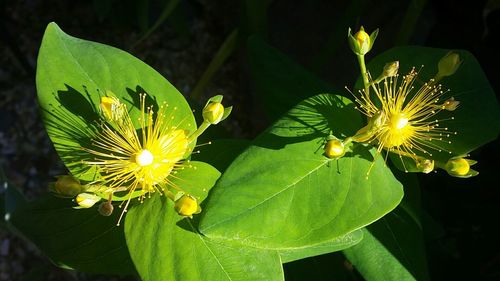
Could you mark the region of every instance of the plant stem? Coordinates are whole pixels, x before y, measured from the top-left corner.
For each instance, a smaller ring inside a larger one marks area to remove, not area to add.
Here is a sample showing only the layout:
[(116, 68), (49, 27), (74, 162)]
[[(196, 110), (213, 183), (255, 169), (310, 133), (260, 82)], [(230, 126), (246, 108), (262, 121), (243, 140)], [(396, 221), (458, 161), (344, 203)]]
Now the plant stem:
[(210, 125), (210, 123), (206, 121), (203, 121), (203, 122), (193, 134), (188, 137), (188, 143), (190, 143), (203, 133)]
[(369, 90), (370, 82), (369, 84), (368, 74), (366, 68), (364, 57), (364, 55), (357, 55), (358, 61), (360, 68), (362, 79), (363, 79), (364, 89), (367, 95), (368, 93), (369, 95)]

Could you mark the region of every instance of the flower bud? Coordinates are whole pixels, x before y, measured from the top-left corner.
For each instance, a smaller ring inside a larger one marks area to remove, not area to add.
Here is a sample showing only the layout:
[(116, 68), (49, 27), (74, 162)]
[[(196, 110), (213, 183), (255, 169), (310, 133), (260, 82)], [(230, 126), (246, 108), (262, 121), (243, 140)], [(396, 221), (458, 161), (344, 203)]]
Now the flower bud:
[(383, 74), (384, 78), (396, 76), (398, 72), (399, 68), (399, 61), (394, 61), (392, 62), (386, 63), (383, 69)]
[(434, 160), (422, 158), (418, 158), (416, 161), (416, 167), (423, 173), (427, 174), (433, 171), (434, 169), (435, 164)]
[(104, 116), (105, 120), (110, 121), (114, 121), (121, 120), (123, 117), (125, 113), (125, 109), (119, 99), (113, 96), (102, 96), (100, 102), (100, 107), (102, 115)]
[(364, 127), (358, 130), (354, 136), (353, 135), (352, 139), (357, 142), (365, 143), (371, 140), (376, 136), (379, 131), (380, 128), (387, 122), (387, 118), (384, 112), (383, 111), (379, 111), (372, 116), (368, 118), (368, 124)]
[(199, 206), (196, 198), (188, 194), (184, 194), (184, 195), (175, 201), (174, 209), (179, 215), (192, 218), (192, 214), (197, 214), (201, 212), (201, 210), (200, 206)]
[(110, 201), (106, 201), (101, 203), (98, 208), (98, 212), (103, 216), (110, 216), (112, 213), (114, 209), (114, 208)]
[(454, 74), (461, 64), (462, 62), (460, 59), (460, 55), (454, 52), (450, 52), (445, 55), (445, 56), (441, 58), (438, 64), (438, 72), (437, 76), (441, 77), (450, 76)]
[(102, 198), (96, 195), (89, 193), (81, 193), (76, 196), (75, 201), (79, 206), (77, 207), (73, 207), (76, 209), (85, 208), (89, 208), (91, 207), (101, 200)]
[(344, 144), (341, 140), (335, 139), (332, 139), (328, 140), (324, 148), (324, 153), (328, 158), (337, 159), (341, 157), (345, 154), (345, 148)]
[(70, 175), (64, 175), (60, 176), (56, 176), (57, 180), (54, 184), (52, 190), (55, 193), (62, 196), (74, 197), (75, 196), (83, 191), (82, 185), (80, 184), (79, 180)]
[(463, 158), (461, 157), (455, 157), (450, 159), (449, 159), (445, 165), (445, 169), (448, 173), (448, 174), (452, 176), (466, 178), (470, 177), (475, 176), (479, 173), (469, 167), (477, 163), (477, 161), (472, 160)]
[(371, 35), (369, 35), (365, 32), (363, 27), (361, 27), (359, 31), (354, 34), (354, 36), (352, 35), (351, 30), (352, 29), (349, 29), (348, 34), (348, 41), (352, 51), (358, 55), (364, 55), (370, 51), (376, 38), (378, 34), (378, 29), (374, 31)]
[(455, 100), (454, 97), (451, 97), (443, 103), (442, 108), (443, 109), (449, 111), (453, 111), (457, 108), (460, 103), (460, 101)]
[(206, 121), (211, 124), (215, 124), (219, 123), (222, 119), (224, 114), (224, 108), (222, 104), (218, 102), (209, 102), (205, 107), (202, 114), (205, 121)]

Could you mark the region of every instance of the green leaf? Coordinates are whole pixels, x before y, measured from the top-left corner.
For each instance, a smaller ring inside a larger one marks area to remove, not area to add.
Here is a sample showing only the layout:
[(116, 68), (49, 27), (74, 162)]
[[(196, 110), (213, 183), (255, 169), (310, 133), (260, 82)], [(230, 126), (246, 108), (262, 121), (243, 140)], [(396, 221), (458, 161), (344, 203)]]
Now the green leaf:
[(382, 158), (377, 156), (369, 177), (365, 177), (374, 159), (368, 148), (361, 145), (353, 145), (353, 151), (337, 161), (322, 156), (324, 142), (331, 129), (338, 138), (353, 135), (361, 125), (360, 117), (350, 101), (342, 97), (325, 94), (313, 97), (300, 103), (255, 140), (252, 145), (233, 162), (218, 182), (209, 198), (200, 223), (201, 232), (212, 238), (226, 239), (260, 248), (283, 250), (312, 246), (337, 238), (373, 222), (396, 207), (403, 195), (401, 185), (386, 167)]
[(126, 105), (137, 128), (139, 127), (138, 117), (139, 111), (139, 93), (147, 93), (146, 106), (152, 106), (156, 111), (165, 101), (173, 110), (169, 113), (174, 119), (173, 124), (182, 129), (192, 131), (196, 129), (194, 117), (188, 104), (181, 94), (164, 78), (157, 72), (147, 65), (131, 55), (118, 49), (98, 43), (83, 40), (67, 35), (54, 23), (49, 23), (43, 38), (38, 58), (37, 74), (36, 78), (38, 97), (47, 131), (59, 154), (72, 174), (83, 180), (92, 180), (94, 173), (84, 174), (89, 169), (80, 164), (81, 159), (89, 156), (80, 147), (91, 145), (92, 129), (96, 125), (99, 118), (99, 109), (100, 97), (110, 91)]
[(316, 256), (328, 253), (339, 251), (350, 247), (360, 242), (363, 238), (363, 232), (360, 230), (356, 230), (341, 237), (332, 239), (331, 241), (324, 242), (320, 244), (301, 248), (294, 249), (290, 249), (279, 251), (280, 256), (283, 263), (291, 262), (296, 260), (303, 259), (309, 257)]
[[(457, 135), (452, 135), (448, 138), (451, 144), (445, 142), (439, 143), (445, 150), (452, 151), (451, 155), (445, 152), (439, 153), (434, 150), (430, 151), (433, 155), (433, 159), (445, 163), (451, 156), (464, 155), (491, 141), (496, 139), (500, 130), (500, 109), (494, 93), (481, 67), (472, 54), (464, 50), (452, 50), (458, 54), (463, 62), (454, 75), (442, 79), (439, 83), (443, 85), (443, 90), (449, 89), (451, 91), (445, 95), (443, 101), (452, 96), (461, 103), (454, 112), (443, 111), (437, 115), (435, 119), (455, 119), (440, 122), (440, 127), (448, 127), (451, 132), (457, 131)], [(416, 90), (425, 82), (434, 77), (438, 70), (437, 66), (440, 59), (451, 50), (412, 46), (410, 47), (397, 47), (389, 50), (375, 57), (367, 66), (373, 77), (378, 77), (382, 70), (385, 63), (397, 60), (400, 62), (400, 74), (407, 74), (413, 66), (418, 69), (423, 65), (419, 72), (418, 80), (414, 85)], [(414, 170), (410, 164), (409, 170)]]
[(403, 201), (395, 210), (388, 214), (378, 221), (370, 225), (364, 229), (364, 237), (362, 241), (356, 245), (343, 251), (346, 256), (354, 266), (363, 276), (367, 280), (371, 281), (384, 280), (429, 280), (427, 262), (425, 257), (423, 235), (418, 208), (419, 196), (418, 191), (419, 187), (415, 176), (409, 177), (410, 175), (406, 173), (404, 182), (407, 192)]
[(9, 213), (7, 223), (18, 233), (30, 240), (52, 260), (56, 265), (67, 268), (71, 268), (80, 271), (96, 273), (123, 274), (135, 274), (134, 267), (130, 258), (124, 238), (123, 227), (116, 227), (120, 210), (116, 210), (110, 217), (101, 216), (96, 208), (76, 210), (72, 208), (75, 203), (68, 199), (56, 198), (51, 195), (47, 195), (37, 200), (24, 204)]
[[(126, 237), (132, 258), (142, 279), (146, 280), (282, 280), (282, 270), (279, 255), (274, 251), (266, 251), (238, 246), (208, 239), (197, 232), (196, 227), (196, 221), (183, 218), (175, 213), (172, 201), (160, 196), (152, 196), (152, 198), (145, 200), (143, 204), (131, 208), (126, 217), (125, 226)], [(173, 180), (173, 184), (180, 185), (190, 194), (199, 194), (196, 190), (209, 190), (221, 174), (210, 165), (200, 162), (190, 162), (197, 169), (187, 169), (179, 171)], [(199, 196), (202, 201), (204, 196)]]
[(252, 78), (255, 82), (256, 93), (260, 96), (265, 106), (266, 112), (271, 120), (275, 120), (285, 113), (292, 107), (304, 99), (319, 94), (329, 92), (342, 92), (323, 81), (276, 49), (268, 45), (257, 37), (249, 37), (247, 45)]

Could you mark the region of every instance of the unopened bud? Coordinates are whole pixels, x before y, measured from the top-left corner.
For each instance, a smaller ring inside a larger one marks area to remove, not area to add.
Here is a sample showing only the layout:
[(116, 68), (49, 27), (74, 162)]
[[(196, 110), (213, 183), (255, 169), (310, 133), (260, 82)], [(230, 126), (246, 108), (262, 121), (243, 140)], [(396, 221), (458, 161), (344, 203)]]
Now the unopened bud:
[(395, 61), (385, 64), (383, 71), (383, 74), (384, 78), (396, 76), (398, 72), (399, 68), (399, 61)]
[(119, 100), (119, 99), (113, 96), (102, 96), (100, 102), (100, 106), (101, 112), (104, 117), (107, 121), (116, 121), (122, 119), (125, 113), (125, 109), (123, 105)]
[(449, 175), (457, 177), (461, 177), (465, 178), (477, 175), (479, 173), (469, 167), (477, 163), (477, 161), (472, 160), (459, 157), (455, 158), (453, 158), (449, 159), (445, 165), (445, 168)]
[(341, 157), (345, 154), (345, 148), (344, 144), (341, 140), (335, 139), (329, 139), (325, 145), (324, 150), (324, 154), (329, 158), (337, 159)]
[(442, 108), (443, 109), (449, 111), (453, 111), (459, 106), (460, 102), (460, 101), (455, 100), (454, 97), (451, 97), (443, 103)]
[(418, 169), (423, 173), (427, 174), (433, 171), (434, 169), (435, 164), (434, 160), (422, 158), (420, 158), (416, 160), (416, 164), (417, 168)]
[(462, 63), (459, 54), (458, 54), (454, 52), (450, 52), (445, 55), (445, 56), (441, 58), (438, 64), (438, 76), (442, 77), (449, 76), (453, 75)]
[(78, 209), (81, 208), (89, 208), (93, 206), (102, 199), (102, 198), (96, 195), (89, 193), (81, 193), (76, 196), (75, 201), (79, 206), (74, 208)]
[(106, 201), (101, 203), (98, 208), (98, 212), (103, 216), (110, 216), (113, 212), (114, 208), (110, 201)]
[(197, 214), (201, 212), (201, 210), (200, 206), (199, 206), (196, 198), (188, 194), (184, 194), (184, 195), (175, 201), (174, 209), (179, 215), (192, 218), (192, 214)]
[(354, 37), (352, 34), (350, 29), (349, 28), (348, 35), (348, 39), (351, 50), (355, 53), (359, 55), (364, 55), (370, 51), (376, 38), (378, 34), (378, 29), (374, 31), (371, 35), (365, 32), (363, 27), (361, 27), (359, 31), (354, 34)]
[(382, 126), (386, 124), (387, 118), (384, 112), (383, 111), (379, 111), (372, 116), (368, 118), (368, 124), (364, 127), (358, 130), (354, 136), (353, 135), (352, 139), (357, 142), (365, 143), (373, 139), (377, 134)]
[(57, 194), (60, 195), (64, 196), (73, 197), (82, 192), (82, 186), (79, 181), (79, 180), (70, 175), (64, 175), (60, 176), (57, 176), (57, 181), (54, 183), (52, 191)]
[(224, 107), (221, 103), (217, 102), (209, 102), (205, 107), (202, 114), (204, 119), (204, 120), (211, 124), (217, 124), (222, 120), (224, 113)]

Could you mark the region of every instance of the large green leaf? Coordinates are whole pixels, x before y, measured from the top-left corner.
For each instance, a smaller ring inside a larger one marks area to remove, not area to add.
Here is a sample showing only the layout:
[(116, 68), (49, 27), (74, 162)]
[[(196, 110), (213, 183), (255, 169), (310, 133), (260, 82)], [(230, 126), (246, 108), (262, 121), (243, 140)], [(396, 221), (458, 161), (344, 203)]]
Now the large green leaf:
[[(283, 280), (283, 274), (278, 253), (274, 251), (267, 251), (243, 247), (208, 239), (197, 232), (196, 227), (196, 221), (183, 218), (175, 213), (172, 202), (164, 197), (154, 196), (142, 204), (134, 207), (128, 212), (125, 223), (126, 239), (133, 259), (139, 273), (143, 280)], [(201, 162), (191, 162), (196, 169), (187, 169), (179, 171), (173, 180), (175, 185), (182, 181), (184, 190), (204, 200), (207, 191), (212, 187), (220, 175), (218, 171), (209, 165)]]
[[(374, 159), (368, 148), (361, 145), (355, 145), (352, 152), (335, 162), (323, 155), (323, 142), (331, 129), (339, 137), (353, 134), (361, 125), (360, 117), (349, 100), (339, 96), (324, 94), (307, 99), (292, 109), (269, 129), (255, 140), (252, 145), (233, 162), (218, 182), (210, 196), (200, 223), (201, 232), (212, 238), (226, 239), (261, 248), (284, 250), (311, 246), (330, 241), (371, 223), (396, 207), (403, 195), (401, 185), (385, 166), (382, 158), (378, 156)], [(368, 178), (365, 176), (374, 161), (374, 165)]]
[[(448, 127), (450, 131), (456, 131), (458, 135), (453, 135), (449, 138), (451, 145), (443, 141), (440, 145), (445, 149), (451, 151), (453, 155), (464, 155), (497, 138), (500, 128), (500, 109), (494, 93), (481, 67), (472, 54), (464, 50), (453, 50), (460, 55), (463, 62), (454, 75), (443, 78), (440, 82), (444, 90), (449, 89), (449, 93), (445, 94), (445, 99), (452, 96), (461, 103), (454, 112), (443, 111), (437, 115), (435, 119), (455, 119), (440, 122), (441, 127)], [(440, 59), (451, 50), (422, 47), (407, 46), (409, 47), (397, 47), (389, 50), (377, 56), (368, 64), (368, 69), (375, 78), (380, 74), (385, 63), (396, 60), (400, 61), (400, 74), (406, 74), (413, 67), (419, 68), (424, 65), (419, 72), (418, 80), (415, 84), (415, 92), (423, 83), (434, 77), (438, 70), (437, 65)], [(434, 159), (445, 163), (451, 156), (447, 153), (437, 153), (437, 151), (431, 151)]]
[(393, 211), (374, 223), (368, 226), (364, 230), (364, 239), (355, 246), (345, 249), (344, 253), (354, 266), (363, 276), (367, 281), (388, 280), (429, 280), (427, 264), (425, 256), (423, 236), (419, 213), (419, 187), (415, 176), (410, 177), (407, 173), (404, 182), (405, 186), (405, 197), (401, 204)]
[(91, 128), (98, 118), (100, 97), (111, 91), (126, 104), (135, 125), (139, 127), (137, 119), (139, 110), (139, 93), (147, 93), (146, 105), (158, 110), (158, 106), (166, 102), (172, 110), (167, 114), (174, 118), (173, 124), (180, 128), (192, 131), (196, 126), (190, 107), (180, 93), (164, 78), (160, 74), (138, 59), (123, 51), (109, 46), (76, 38), (66, 34), (54, 23), (50, 23), (46, 29), (39, 52), (36, 81), (39, 101), (48, 133), (62, 159), (73, 174), (82, 179), (91, 180), (92, 172), (84, 177), (85, 168), (78, 164), (85, 153), (80, 147), (91, 144)]
[(257, 37), (249, 37), (247, 47), (252, 79), (255, 83), (255, 88), (256, 92), (261, 98), (266, 108), (266, 112), (272, 120), (275, 120), (285, 113), (292, 107), (304, 99), (319, 94), (327, 92), (340, 92), (335, 88), (317, 77), (276, 49), (268, 45)]
[(74, 269), (80, 271), (97, 273), (130, 274), (136, 273), (128, 252), (122, 227), (116, 226), (120, 212), (116, 210), (111, 217), (100, 216), (96, 208), (73, 210), (74, 202), (68, 199), (56, 198), (51, 195), (47, 195), (39, 199), (22, 205), (7, 213), (8, 217), (7, 223), (18, 233), (30, 240), (48, 256), (58, 266)]
[(283, 263), (291, 262), (297, 260), (320, 255), (333, 252), (339, 251), (353, 246), (362, 241), (363, 237), (363, 230), (357, 230), (343, 236), (315, 245), (302, 248), (286, 249), (279, 252)]

